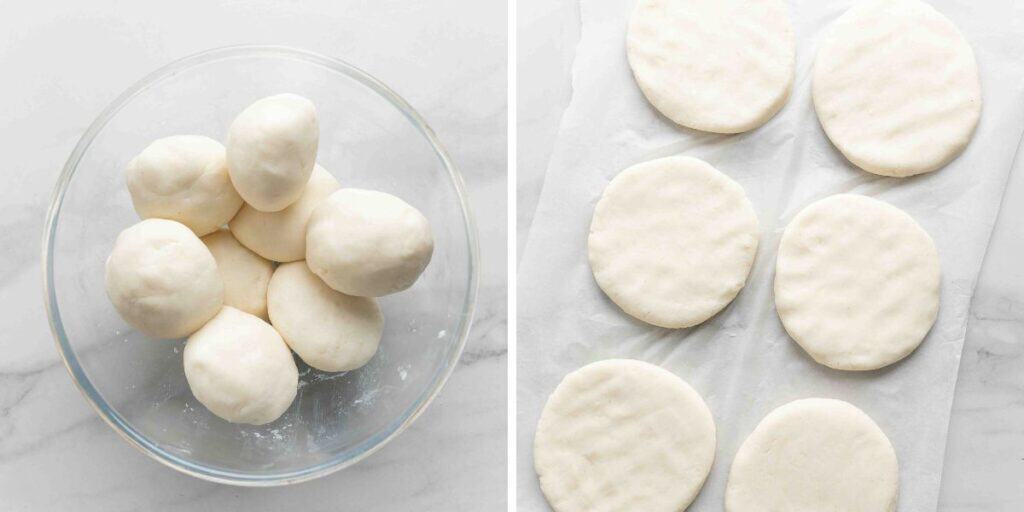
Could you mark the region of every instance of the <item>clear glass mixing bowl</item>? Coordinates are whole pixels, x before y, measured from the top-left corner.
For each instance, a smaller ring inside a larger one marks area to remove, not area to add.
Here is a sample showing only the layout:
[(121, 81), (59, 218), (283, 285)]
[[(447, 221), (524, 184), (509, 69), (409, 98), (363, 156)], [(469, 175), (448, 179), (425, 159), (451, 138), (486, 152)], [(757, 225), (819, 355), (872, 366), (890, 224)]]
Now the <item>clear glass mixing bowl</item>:
[[(475, 301), (478, 261), (476, 235), (461, 178), (430, 128), (408, 104), (380, 81), (337, 59), (289, 48), (248, 46), (215, 49), (177, 61), (149, 75), (123, 93), (86, 131), (63, 169), (50, 206), (43, 243), (46, 304), (58, 348), (75, 383), (103, 419), (125, 439), (151, 457), (182, 472), (212, 481), (253, 486), (287, 484), (318, 477), (351, 465), (374, 452), (407, 427), (439, 391), (457, 363), (467, 338)], [(202, 134), (221, 140), (234, 116), (253, 100), (282, 91), (308, 96), (318, 107), (321, 135), (318, 161), (345, 186), (383, 190), (405, 199), (425, 214), (434, 229), (435, 249), (430, 265), (412, 288), (380, 300), (387, 324), (378, 353), (366, 367), (340, 375), (311, 370), (299, 360), (300, 388), (295, 402), (279, 420), (263, 426), (233, 425), (210, 414), (190, 393), (182, 369), (183, 340), (150, 340), (123, 323), (105, 295), (104, 262), (118, 233), (139, 220), (132, 207), (122, 172), (127, 162), (153, 139), (174, 134)]]

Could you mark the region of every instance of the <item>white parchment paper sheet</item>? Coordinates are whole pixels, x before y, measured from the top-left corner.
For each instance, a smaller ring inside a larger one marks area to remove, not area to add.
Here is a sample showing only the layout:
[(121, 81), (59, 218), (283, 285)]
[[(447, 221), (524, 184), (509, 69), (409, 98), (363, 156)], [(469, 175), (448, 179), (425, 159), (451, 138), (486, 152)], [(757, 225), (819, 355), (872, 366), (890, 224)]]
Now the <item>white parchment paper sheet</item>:
[[(599, 359), (629, 357), (656, 363), (680, 375), (702, 394), (714, 414), (718, 431), (717, 459), (704, 489), (690, 510), (721, 511), (728, 470), (739, 445), (769, 410), (795, 399), (814, 396), (844, 399), (865, 410), (889, 436), (896, 448), (901, 468), (900, 511), (933, 511), (937, 504), (947, 427), (971, 297), (1024, 123), (1024, 6), (1008, 1), (938, 1), (933, 4), (962, 30), (974, 48), (981, 74), (984, 106), (980, 124), (967, 151), (944, 169), (909, 179), (879, 177), (855, 168), (829, 143), (815, 116), (810, 95), (810, 78), (816, 44), (832, 22), (854, 2), (798, 0), (789, 6), (797, 36), (797, 74), (791, 98), (781, 112), (761, 128), (745, 134), (726, 136), (695, 132), (674, 125), (649, 106), (634, 83), (625, 55), (625, 27), (635, 0), (583, 0), (581, 8), (582, 30), (573, 71), (573, 99), (565, 114), (519, 272), (518, 335), (518, 510), (547, 511), (533, 468), (532, 444), (537, 420), (546, 399), (566, 373)], [(843, 192), (870, 195), (906, 210), (933, 236), (939, 250), (943, 273), (941, 307), (937, 323), (918, 350), (902, 362), (882, 370), (863, 373), (840, 372), (816, 364), (786, 335), (775, 312), (772, 294), (773, 269), (780, 232), (800, 209), (820, 197)], [(593, 208), (608, 181), (627, 165), (676, 153), (702, 158), (743, 185), (757, 211), (762, 230), (758, 256), (746, 287), (729, 307), (702, 325), (687, 330), (665, 330), (635, 321), (610, 302), (594, 283), (586, 258), (586, 239)]]

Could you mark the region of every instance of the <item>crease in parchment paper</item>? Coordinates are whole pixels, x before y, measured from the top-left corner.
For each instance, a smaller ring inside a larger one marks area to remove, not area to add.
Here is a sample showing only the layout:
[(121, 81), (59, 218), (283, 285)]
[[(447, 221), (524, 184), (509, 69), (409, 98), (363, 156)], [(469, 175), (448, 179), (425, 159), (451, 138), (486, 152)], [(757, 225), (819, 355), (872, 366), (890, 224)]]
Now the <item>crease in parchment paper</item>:
[[(961, 156), (937, 172), (904, 179), (877, 176), (855, 168), (830, 144), (815, 116), (809, 90), (815, 45), (832, 21), (854, 2), (789, 2), (797, 40), (797, 74), (789, 101), (771, 121), (751, 132), (729, 136), (702, 133), (678, 127), (651, 108), (634, 83), (625, 56), (625, 28), (635, 0), (585, 0), (581, 2), (581, 35), (573, 67), (573, 96), (563, 118), (519, 271), (518, 340), (518, 505), (524, 511), (548, 511), (532, 468), (532, 438), (544, 402), (564, 375), (588, 363), (606, 358), (629, 357), (656, 363), (676, 373), (701, 393), (715, 417), (718, 437), (715, 466), (690, 511), (721, 511), (727, 474), (738, 446), (769, 411), (791, 400), (808, 397), (840, 398), (859, 406), (877, 422), (894, 444), (900, 463), (900, 511), (936, 509), (948, 423), (971, 298), (1013, 161), (1024, 132), (1024, 61), (1024, 42), (1011, 28), (1024, 22), (1024, 7), (1004, 1), (980, 4), (961, 0), (931, 2), (963, 31), (975, 50), (981, 75), (983, 102), (981, 121), (969, 146)], [(842, 192), (870, 195), (905, 210), (931, 234), (939, 250), (943, 274), (940, 311), (936, 323), (918, 350), (897, 364), (871, 372), (841, 372), (817, 364), (787, 336), (775, 311), (773, 297), (775, 254), (782, 230), (798, 211), (816, 199)], [(708, 321), (691, 329), (669, 330), (643, 324), (622, 312), (596, 287), (587, 262), (586, 239), (593, 208), (609, 180), (630, 164), (678, 153), (704, 159), (742, 185), (758, 213), (761, 235), (755, 263), (744, 289), (730, 305)]]

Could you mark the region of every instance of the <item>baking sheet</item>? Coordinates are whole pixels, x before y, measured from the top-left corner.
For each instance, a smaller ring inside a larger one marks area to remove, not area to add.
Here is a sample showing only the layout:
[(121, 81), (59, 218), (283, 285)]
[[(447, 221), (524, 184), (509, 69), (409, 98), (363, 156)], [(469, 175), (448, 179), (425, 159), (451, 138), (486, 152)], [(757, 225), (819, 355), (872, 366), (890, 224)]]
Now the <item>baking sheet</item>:
[[(790, 11), (797, 37), (797, 68), (792, 97), (769, 123), (749, 133), (729, 136), (701, 133), (676, 126), (650, 107), (633, 81), (625, 56), (625, 27), (635, 0), (582, 0), (581, 37), (573, 67), (573, 97), (564, 117), (519, 271), (518, 286), (518, 503), (520, 511), (548, 511), (533, 471), (532, 442), (537, 420), (547, 397), (566, 373), (595, 360), (628, 356), (658, 364), (680, 375), (704, 396), (717, 422), (718, 444), (715, 465), (701, 493), (689, 511), (722, 510), (726, 477), (737, 448), (761, 419), (774, 408), (799, 397), (843, 398), (866, 411), (894, 443), (900, 463), (900, 511), (920, 511), (936, 509), (950, 412), (972, 294), (1024, 124), (1024, 6), (1010, 2), (937, 1), (932, 3), (961, 29), (974, 48), (981, 75), (983, 98), (982, 118), (971, 144), (958, 159), (937, 172), (906, 179), (879, 177), (853, 167), (829, 143), (814, 114), (810, 93), (810, 75), (816, 44), (828, 26), (854, 2), (790, 1)], [(933, 236), (939, 250), (943, 272), (941, 306), (937, 322), (918, 350), (902, 362), (877, 371), (859, 373), (839, 372), (814, 363), (784, 332), (773, 306), (772, 283), (776, 251), (782, 228), (802, 207), (822, 197), (844, 191), (872, 196), (906, 210)], [(704, 324), (685, 330), (660, 329), (634, 320), (609, 301), (594, 283), (586, 258), (586, 237), (593, 208), (608, 181), (624, 168), (640, 161), (677, 154), (701, 157), (742, 184), (757, 211), (762, 229), (757, 258), (746, 287), (731, 305)]]

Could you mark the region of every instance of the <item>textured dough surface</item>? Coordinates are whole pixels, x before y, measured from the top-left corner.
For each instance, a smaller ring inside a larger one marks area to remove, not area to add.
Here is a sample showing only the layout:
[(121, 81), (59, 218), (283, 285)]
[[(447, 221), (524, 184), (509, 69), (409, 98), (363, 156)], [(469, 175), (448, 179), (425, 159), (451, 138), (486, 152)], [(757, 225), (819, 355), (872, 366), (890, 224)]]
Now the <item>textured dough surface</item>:
[(393, 195), (376, 191), (347, 188), (335, 192), (319, 203), (309, 220), (307, 227), (306, 251), (308, 267), (333, 289), (349, 295), (368, 297), (379, 297), (406, 289), (414, 283), (429, 263), (433, 250), (433, 238), (429, 222), (417, 209)]
[(872, 370), (891, 364), (907, 356), (920, 344), (936, 319), (940, 294), (940, 265), (938, 253), (930, 236), (906, 213), (884, 202), (860, 195), (838, 194), (819, 200), (803, 209), (787, 226), (780, 240), (774, 285), (776, 307), (784, 327), (793, 339), (821, 364), (842, 370)]
[(598, 285), (625, 312), (645, 322), (668, 328), (689, 327), (705, 321), (727, 305), (744, 285), (755, 257), (759, 235), (756, 215), (742, 188), (734, 181), (705, 162), (691, 157), (668, 157), (638, 164), (624, 170), (609, 183), (595, 209), (588, 239), (590, 265)]
[(221, 229), (202, 238), (203, 242), (212, 254), (217, 264), (218, 270), (224, 284), (224, 304), (261, 318), (267, 321), (267, 287), (274, 270), (271, 262), (261, 257), (240, 244), (228, 230)]
[(146, 335), (158, 338), (178, 338), (190, 335), (221, 310), (224, 296), (224, 286), (215, 261), (209, 250), (191, 230), (179, 222), (162, 219), (146, 219), (128, 228), (118, 235), (105, 267), (105, 283), (108, 296), (114, 306), (125, 321)]
[(243, 200), (232, 185), (228, 174), (224, 145), (207, 137), (195, 135), (179, 135), (159, 139), (151, 143), (138, 155), (130, 161), (126, 168), (126, 180), (135, 211), (143, 218), (162, 218), (182, 222), (199, 236), (213, 232), (230, 220), (242, 206)]
[(271, 422), (281, 416), (289, 407), (297, 393), (298, 372), (290, 351), (281, 337), (269, 324), (254, 316), (226, 306), (211, 320), (187, 340), (183, 356), (185, 376), (196, 399), (216, 415), (230, 422), (259, 425)]
[(547, 401), (536, 432), (534, 446), (534, 461), (543, 494), (556, 512), (678, 512), (686, 508), (698, 494), (712, 466), (716, 443), (715, 425), (711, 413), (701, 397), (679, 377), (657, 366), (634, 360), (606, 360), (590, 364), (567, 375)]
[(382, 335), (384, 319), (375, 299), (366, 297), (354, 297), (333, 290), (309, 270), (304, 261), (281, 264), (275, 271), (268, 290), (268, 303), (271, 322), (291, 348), (309, 365), (320, 370), (332, 372), (352, 370), (364, 366), (376, 352)]
[(981, 95), (978, 71), (973, 52), (965, 38), (947, 18), (930, 6), (918, 0), (871, 0), (856, 5), (838, 19), (820, 45), (814, 65), (812, 92), (817, 115), (830, 140), (855, 165), (874, 174), (902, 177), (933, 171), (945, 165), (965, 149), (979, 120), (981, 105)]
[(788, 98), (794, 77), (795, 41), (785, 2), (781, 0), (640, 0), (630, 18), (627, 36), (627, 56), (635, 78), (641, 90), (654, 107), (677, 124), (703, 131), (722, 133), (737, 133), (750, 130), (763, 124), (782, 108)]
[(848, 512), (890, 512), (895, 510), (898, 497), (898, 465), (896, 455), (890, 441), (870, 417), (853, 405), (839, 400), (814, 398), (798, 400), (777, 408), (764, 418), (741, 446), (731, 467), (726, 488), (725, 507), (726, 512), (758, 512), (771, 511), (804, 512), (841, 511)]
[(229, 128), (226, 145), (226, 154), (230, 179), (245, 202), (261, 211), (273, 212), (281, 210), (299, 199), (315, 165), (319, 138), (319, 126), (315, 107), (309, 99), (293, 94), (280, 94), (261, 99), (248, 106), (234, 120)]
[(338, 181), (328, 172), (320, 166), (316, 165), (302, 194), (296, 202), (277, 212), (263, 212), (245, 204), (231, 222), (229, 227), (237, 239), (248, 248), (266, 259), (279, 262), (291, 262), (305, 259), (307, 222), (316, 206), (325, 198), (340, 188)]

